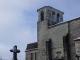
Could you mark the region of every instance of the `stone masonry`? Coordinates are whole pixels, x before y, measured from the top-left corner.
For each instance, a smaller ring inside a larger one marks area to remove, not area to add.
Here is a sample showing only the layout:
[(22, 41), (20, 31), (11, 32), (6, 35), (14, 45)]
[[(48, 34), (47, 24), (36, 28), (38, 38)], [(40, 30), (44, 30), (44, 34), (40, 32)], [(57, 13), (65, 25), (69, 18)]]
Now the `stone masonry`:
[[(28, 58), (26, 58), (26, 60), (30, 60), (31, 56), (30, 58), (31, 54), (30, 53), (35, 51), (35, 52), (39, 53), (37, 55), (37, 60), (50, 60), (49, 58), (51, 58), (51, 60), (57, 60), (57, 59), (62, 60), (76, 60), (76, 51), (74, 39), (80, 37), (80, 17), (78, 18), (73, 19), (65, 22), (63, 20), (63, 15), (64, 13), (56, 9), (49, 6), (45, 6), (37, 10), (38, 14), (37, 30), (37, 44), (38, 42), (37, 47), (38, 45), (37, 50), (33, 50), (33, 51), (26, 52)], [(48, 41), (51, 40), (51, 43), (48, 43), (48, 46), (46, 42)], [(53, 12), (55, 12), (54, 14), (53, 16)], [(42, 11), (42, 15), (41, 13)], [(50, 56), (49, 54), (50, 52)], [(42, 19), (44, 20), (41, 20)], [(50, 47), (52, 48), (49, 48)]]

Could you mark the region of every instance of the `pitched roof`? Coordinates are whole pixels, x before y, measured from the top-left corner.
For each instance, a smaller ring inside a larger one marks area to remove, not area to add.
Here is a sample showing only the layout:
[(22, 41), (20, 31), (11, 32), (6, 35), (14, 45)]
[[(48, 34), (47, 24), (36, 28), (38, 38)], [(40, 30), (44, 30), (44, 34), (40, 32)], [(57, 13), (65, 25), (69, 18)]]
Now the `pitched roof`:
[(27, 46), (26, 50), (37, 48), (38, 48), (38, 45), (36, 41), (35, 43), (27, 44)]

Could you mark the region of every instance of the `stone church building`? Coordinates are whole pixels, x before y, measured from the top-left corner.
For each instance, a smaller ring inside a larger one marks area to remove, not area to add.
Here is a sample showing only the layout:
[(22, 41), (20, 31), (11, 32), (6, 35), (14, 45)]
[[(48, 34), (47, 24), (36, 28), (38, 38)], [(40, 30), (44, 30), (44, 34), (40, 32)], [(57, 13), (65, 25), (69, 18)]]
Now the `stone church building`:
[(78, 56), (80, 56), (79, 53), (80, 55), (80, 17), (64, 22), (63, 17), (64, 12), (61, 11), (49, 6), (45, 6), (37, 10), (38, 14), (37, 30), (37, 42), (33, 43), (27, 44), (27, 47), (25, 53), (26, 53), (25, 58), (25, 60), (78, 60)]

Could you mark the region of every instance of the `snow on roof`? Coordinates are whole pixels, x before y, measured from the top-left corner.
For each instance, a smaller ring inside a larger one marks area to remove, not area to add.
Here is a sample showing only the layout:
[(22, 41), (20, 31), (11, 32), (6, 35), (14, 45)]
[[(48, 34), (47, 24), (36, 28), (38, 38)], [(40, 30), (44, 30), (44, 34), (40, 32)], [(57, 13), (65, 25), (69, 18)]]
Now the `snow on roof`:
[(80, 37), (77, 38), (73, 40), (80, 40)]

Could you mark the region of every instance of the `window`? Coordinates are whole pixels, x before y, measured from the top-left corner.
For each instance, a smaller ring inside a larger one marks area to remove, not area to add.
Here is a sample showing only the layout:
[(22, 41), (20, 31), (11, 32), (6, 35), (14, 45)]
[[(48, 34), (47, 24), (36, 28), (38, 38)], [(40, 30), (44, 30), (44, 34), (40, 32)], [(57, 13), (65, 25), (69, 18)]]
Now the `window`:
[(63, 36), (63, 42), (64, 52), (67, 59), (68, 60), (70, 60), (71, 55), (70, 52), (71, 54), (70, 50), (69, 37), (69, 33), (65, 36)]
[(41, 11), (41, 21), (45, 20), (44, 19), (44, 13), (45, 12)]
[(31, 60), (33, 60), (33, 53), (31, 53)]
[(47, 57), (47, 59), (52, 60), (52, 50), (51, 45), (52, 47), (51, 43), (51, 39), (48, 40), (50, 41), (46, 41), (46, 49), (47, 53), (46, 51)]
[(31, 54), (31, 60), (36, 60), (36, 52), (32, 53)]
[(59, 20), (60, 15), (58, 13), (57, 15), (57, 22), (58, 24)]
[(55, 12), (53, 10), (52, 15), (52, 25), (55, 25), (56, 21), (55, 23)]
[(55, 12), (53, 10), (52, 14), (52, 18), (54, 21), (55, 17)]

